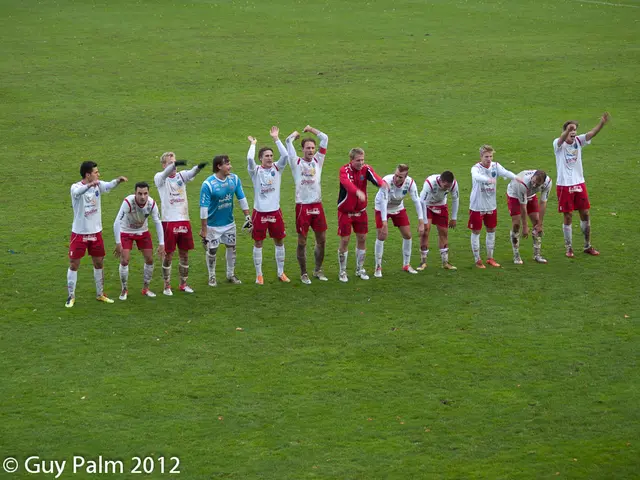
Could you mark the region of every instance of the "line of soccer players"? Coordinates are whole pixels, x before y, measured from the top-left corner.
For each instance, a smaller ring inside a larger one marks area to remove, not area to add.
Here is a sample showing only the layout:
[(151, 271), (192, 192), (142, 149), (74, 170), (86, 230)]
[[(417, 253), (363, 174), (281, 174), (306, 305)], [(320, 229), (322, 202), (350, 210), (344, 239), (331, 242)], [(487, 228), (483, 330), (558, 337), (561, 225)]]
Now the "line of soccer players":
[[(303, 157), (298, 157), (293, 143), (301, 136), (296, 130), (285, 139), (286, 146), (280, 141), (278, 126), (269, 131), (281, 157), (275, 162), (272, 147), (263, 147), (258, 152), (259, 163), (255, 162), (257, 140), (250, 135), (247, 166), (254, 189), (254, 202), (251, 216), (240, 178), (232, 172), (228, 155), (219, 155), (213, 158), (213, 174), (203, 182), (200, 194), (200, 236), (205, 247), (210, 286), (216, 287), (216, 261), (219, 245), (225, 245), (227, 282), (241, 284), (235, 273), (236, 251), (236, 227), (233, 215), (235, 195), (245, 216), (243, 228), (251, 232), (254, 243), (253, 256), (257, 284), (263, 285), (262, 251), (267, 232), (274, 241), (278, 280), (291, 282), (284, 271), (285, 251), (285, 226), (280, 206), (281, 175), (288, 164), (291, 168), (295, 184), (297, 251), (302, 283), (311, 284), (311, 278), (328, 281), (323, 271), (327, 224), (321, 197), (321, 175), (328, 144), (328, 135), (307, 124), (302, 133), (313, 133), (320, 141), (317, 150), (315, 137), (301, 139)], [(403, 239), (403, 270), (414, 275), (427, 267), (430, 227), (436, 224), (442, 268), (455, 271), (448, 258), (448, 229), (456, 226), (459, 203), (458, 183), (450, 171), (428, 176), (420, 194), (406, 164), (399, 164), (394, 173), (381, 178), (366, 162), (364, 149), (354, 148), (349, 153), (350, 162), (339, 169), (340, 189), (338, 200), (339, 281), (348, 282), (347, 267), (348, 247), (353, 229), (356, 236), (356, 276), (364, 280), (370, 279), (364, 267), (368, 227), (367, 204), (367, 181), (379, 188), (375, 200), (376, 239), (374, 276), (382, 278), (382, 261), (389, 220), (399, 229)], [(194, 293), (188, 283), (189, 253), (194, 246), (185, 187), (208, 163), (204, 162), (192, 168), (178, 171), (177, 167), (187, 165), (170, 151), (161, 156), (162, 170), (153, 177), (161, 199), (161, 216), (156, 201), (149, 197), (149, 185), (145, 182), (136, 183), (134, 193), (125, 198), (114, 221), (115, 255), (120, 259), (121, 300), (127, 300), (130, 252), (135, 243), (145, 259), (142, 295), (156, 297), (149, 287), (154, 269), (152, 240), (148, 228), (148, 216), (155, 222), (164, 283), (163, 294), (172, 296), (171, 277), (173, 255), (177, 248), (179, 255), (179, 291)], [(525, 170), (516, 175), (493, 160), (494, 148), (484, 144), (480, 149), (480, 161), (471, 168), (472, 184), (468, 227), (471, 231), (471, 245), (476, 267), (486, 268), (480, 254), (480, 233), (484, 223), (486, 231), (487, 266), (500, 267), (494, 258), (495, 234), (497, 224), (496, 177), (508, 178), (507, 203), (512, 220), (511, 239), (514, 264), (523, 264), (519, 250), (520, 238), (529, 236), (527, 216), (531, 220), (534, 260), (539, 263), (548, 263), (540, 253), (544, 218), (552, 181), (543, 170)], [(101, 196), (128, 179), (121, 176), (109, 182), (101, 181), (97, 163), (87, 160), (80, 167), (81, 181), (71, 186), (71, 194), (74, 216), (69, 251), (67, 308), (74, 306), (78, 267), (86, 251), (93, 258), (97, 301), (114, 303), (103, 291), (103, 260), (105, 255), (101, 218)], [(562, 135), (553, 142), (556, 157), (558, 209), (564, 216), (563, 230), (567, 257), (573, 257), (571, 229), (573, 210), (579, 210), (581, 229), (585, 238), (584, 253), (599, 255), (590, 242), (589, 202), (582, 169), (582, 150), (610, 119), (606, 112), (595, 127), (584, 135), (576, 135), (578, 121), (564, 123)], [(411, 265), (412, 238), (409, 220), (402, 201), (408, 193), (414, 202), (419, 221), (421, 262), (416, 270)], [(307, 269), (306, 244), (310, 228), (315, 233), (314, 270), (310, 276)], [(447, 201), (449, 194), (453, 200), (450, 220)]]

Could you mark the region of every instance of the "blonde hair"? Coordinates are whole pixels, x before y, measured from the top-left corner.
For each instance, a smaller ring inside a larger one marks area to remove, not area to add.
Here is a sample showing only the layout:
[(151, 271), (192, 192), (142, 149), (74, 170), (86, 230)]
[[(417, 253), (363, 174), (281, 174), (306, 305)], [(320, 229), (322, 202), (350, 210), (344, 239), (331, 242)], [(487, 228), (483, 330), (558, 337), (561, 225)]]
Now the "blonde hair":
[(400, 164), (396, 167), (398, 171), (402, 173), (403, 172), (408, 172), (409, 168), (409, 166), (405, 164)]
[(353, 160), (356, 156), (361, 154), (363, 155), (366, 153), (365, 152), (362, 148), (356, 147), (357, 148), (352, 148), (349, 153), (349, 156), (350, 160)]
[(482, 146), (481, 146), (479, 150), (480, 156), (482, 157), (485, 153), (490, 152), (495, 152), (494, 148), (491, 146), (486, 144)]
[(163, 153), (160, 160), (161, 160), (161, 164), (165, 165), (167, 157), (171, 156), (172, 154), (175, 158), (175, 153), (173, 152), (167, 152)]

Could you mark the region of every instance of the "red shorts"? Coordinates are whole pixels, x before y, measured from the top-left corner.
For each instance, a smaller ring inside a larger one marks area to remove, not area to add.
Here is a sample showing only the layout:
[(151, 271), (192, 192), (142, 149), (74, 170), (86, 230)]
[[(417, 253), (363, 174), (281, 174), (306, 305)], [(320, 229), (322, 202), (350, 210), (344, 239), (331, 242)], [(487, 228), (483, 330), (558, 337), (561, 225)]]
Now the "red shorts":
[[(405, 208), (399, 212), (395, 214), (387, 214), (387, 220), (391, 220), (394, 226), (397, 227), (409, 226), (410, 222)], [(382, 223), (381, 212), (375, 209), (375, 216), (376, 228), (381, 229), (382, 227)]]
[(316, 232), (327, 231), (327, 223), (322, 203), (317, 203), (305, 204), (296, 204), (296, 232), (306, 237), (310, 228)]
[(268, 231), (269, 235), (272, 239), (280, 240), (286, 237), (285, 226), (281, 210), (270, 212), (259, 212), (253, 209), (252, 218), (253, 226), (252, 237), (254, 241), (261, 241), (265, 239)]
[(152, 239), (149, 231), (138, 234), (134, 234), (126, 233), (122, 232), (120, 235), (121, 239), (121, 245), (123, 249), (130, 250), (132, 249), (134, 242), (135, 242), (139, 250), (147, 250), (153, 248)]
[(353, 231), (357, 234), (364, 234), (368, 233), (368, 216), (366, 210), (361, 210), (363, 211), (352, 213), (347, 213), (338, 211), (338, 235), (342, 237), (350, 236), (353, 226)]
[(488, 213), (484, 213), (477, 211), (470, 210), (469, 215), (468, 228), (472, 230), (481, 230), (484, 222), (485, 227), (489, 229), (496, 228), (497, 224), (497, 210), (493, 210), (492, 212)]
[(590, 209), (590, 204), (587, 189), (585, 183), (571, 186), (556, 186), (558, 201), (558, 211), (561, 213), (567, 213), (576, 210), (586, 210)]
[[(512, 197), (507, 195), (508, 207), (510, 216), (517, 216), (521, 214), (521, 210), (520, 203), (519, 199)], [(533, 196), (532, 198), (528, 200), (526, 208), (527, 208), (527, 214), (530, 214), (539, 212), (539, 207), (538, 200), (537, 196)]]
[(165, 245), (165, 253), (173, 253), (176, 249), (176, 245), (179, 250), (190, 250), (194, 249), (194, 245), (190, 221), (175, 221), (171, 222), (162, 222), (164, 231)]
[(88, 250), (89, 256), (96, 257), (105, 257), (105, 251), (104, 244), (101, 232), (93, 234), (77, 234), (72, 232), (71, 237), (69, 251), (69, 258), (72, 259), (82, 258)]
[(443, 228), (448, 228), (448, 223), (449, 219), (448, 212), (448, 205), (443, 205), (441, 206), (427, 206), (427, 220), (431, 220), (431, 223)]

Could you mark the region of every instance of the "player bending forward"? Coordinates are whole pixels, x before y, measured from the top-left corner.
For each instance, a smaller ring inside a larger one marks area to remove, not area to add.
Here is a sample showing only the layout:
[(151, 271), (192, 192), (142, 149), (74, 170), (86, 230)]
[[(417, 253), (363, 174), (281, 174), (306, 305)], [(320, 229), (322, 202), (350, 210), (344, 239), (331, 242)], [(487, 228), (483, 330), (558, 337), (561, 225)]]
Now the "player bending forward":
[(121, 176), (109, 182), (99, 180), (100, 174), (96, 162), (86, 161), (81, 164), (80, 173), (82, 180), (72, 185), (70, 191), (74, 216), (69, 251), (69, 258), (70, 262), (67, 277), (68, 297), (64, 307), (71, 308), (75, 303), (75, 293), (77, 281), (77, 273), (80, 263), (86, 252), (92, 257), (97, 300), (106, 303), (114, 303), (114, 301), (105, 295), (103, 289), (104, 285), (103, 264), (105, 252), (102, 234), (101, 209), (101, 195), (110, 191), (122, 182), (128, 181), (126, 177)]
[(156, 297), (156, 294), (149, 289), (154, 269), (153, 248), (151, 236), (148, 230), (148, 217), (151, 216), (156, 228), (159, 246), (157, 252), (161, 259), (164, 255), (164, 233), (156, 202), (149, 195), (149, 185), (145, 182), (138, 182), (135, 186), (135, 194), (129, 195), (125, 198), (116, 217), (114, 224), (114, 236), (116, 243), (114, 255), (120, 259), (119, 271), (122, 289), (119, 299), (125, 301), (128, 296), (128, 280), (130, 255), (134, 242), (144, 257), (142, 296)]
[[(421, 258), (421, 263), (417, 270), (424, 270), (427, 266), (427, 259), (429, 251), (429, 235), (432, 224), (436, 224), (438, 235), (438, 244), (443, 268), (449, 270), (456, 270), (456, 266), (449, 264), (448, 229), (456, 227), (459, 204), (459, 194), (458, 185), (452, 172), (445, 170), (442, 174), (429, 176), (425, 181), (420, 196), (424, 211), (424, 215), (427, 219), (426, 227), (420, 238)], [(452, 202), (452, 211), (451, 220), (449, 220), (447, 197), (451, 192)]]
[[(547, 202), (552, 185), (552, 181), (543, 170), (526, 170), (519, 173), (516, 180), (510, 182), (507, 189), (507, 195), (508, 207), (512, 220), (511, 240), (514, 256), (514, 264), (523, 264), (519, 249), (521, 231), (523, 238), (527, 238), (529, 232), (527, 216), (531, 219), (534, 260), (539, 263), (546, 264), (547, 260), (541, 256), (541, 243), (543, 232), (543, 221), (546, 210)], [(538, 201), (537, 192), (540, 192), (540, 205)]]
[(245, 224), (243, 228), (251, 228), (248, 203), (243, 190), (240, 178), (235, 174), (231, 173), (232, 166), (227, 155), (218, 155), (213, 158), (213, 174), (203, 182), (200, 194), (200, 209), (201, 227), (199, 235), (203, 240), (206, 256), (208, 272), (208, 285), (213, 287), (217, 286), (216, 275), (216, 261), (218, 248), (222, 243), (226, 248), (226, 279), (233, 284), (240, 284), (241, 282), (235, 274), (236, 252), (236, 226), (233, 215), (234, 203), (234, 195), (238, 198), (240, 206), (245, 216)]
[(412, 238), (409, 218), (403, 203), (403, 199), (408, 193), (415, 205), (419, 221), (418, 233), (422, 236), (424, 229), (424, 223), (423, 210), (414, 180), (408, 176), (409, 167), (404, 164), (399, 164), (394, 173), (383, 177), (383, 181), (387, 184), (389, 188), (380, 188), (375, 198), (375, 217), (377, 232), (377, 238), (375, 244), (375, 267), (374, 276), (378, 278), (382, 277), (382, 260), (384, 248), (384, 243), (388, 235), (388, 222), (390, 218), (394, 226), (398, 227), (403, 238), (402, 248), (403, 256), (403, 270), (412, 274), (419, 273), (410, 265), (412, 246)]

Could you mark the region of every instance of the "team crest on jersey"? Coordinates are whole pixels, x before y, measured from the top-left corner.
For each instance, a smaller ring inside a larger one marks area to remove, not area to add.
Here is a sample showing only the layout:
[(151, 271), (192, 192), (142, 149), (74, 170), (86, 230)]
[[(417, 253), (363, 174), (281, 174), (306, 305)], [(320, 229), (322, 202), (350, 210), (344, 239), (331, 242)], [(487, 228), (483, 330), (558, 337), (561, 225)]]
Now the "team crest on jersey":
[(99, 197), (99, 192), (100, 191), (96, 190), (95, 195), (97, 197)]
[(183, 182), (182, 184), (182, 181), (178, 180), (177, 183), (178, 186), (182, 186)]
[(360, 180), (364, 180), (365, 179), (364, 175), (360, 175)]
[(497, 175), (497, 173), (495, 169), (493, 171), (492, 169), (491, 176), (495, 178)]
[(402, 191), (402, 195), (406, 195), (408, 192), (408, 190), (407, 189), (403, 189)]
[(273, 178), (276, 174), (277, 173), (273, 170), (272, 169), (270, 173)]

